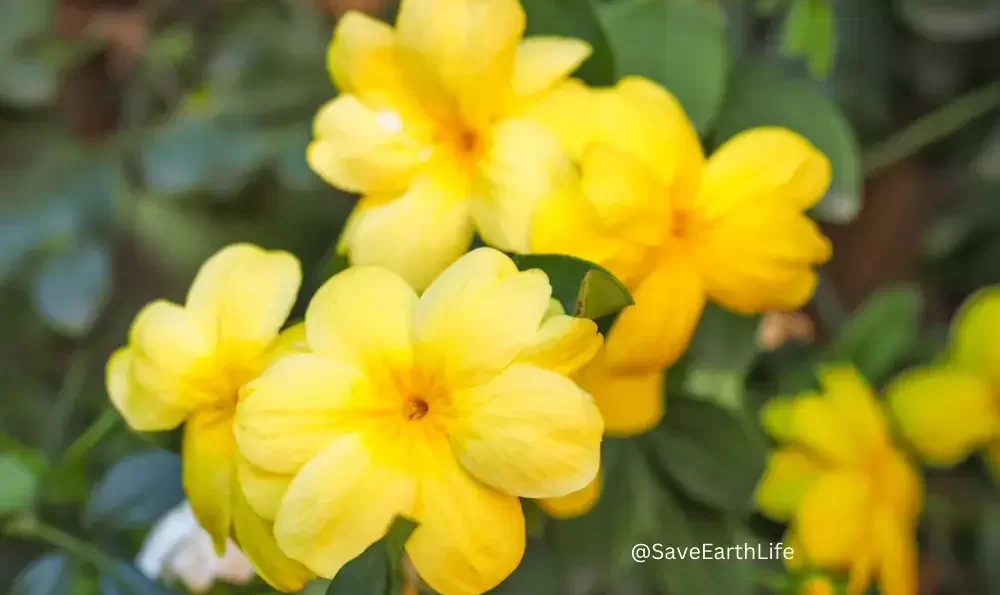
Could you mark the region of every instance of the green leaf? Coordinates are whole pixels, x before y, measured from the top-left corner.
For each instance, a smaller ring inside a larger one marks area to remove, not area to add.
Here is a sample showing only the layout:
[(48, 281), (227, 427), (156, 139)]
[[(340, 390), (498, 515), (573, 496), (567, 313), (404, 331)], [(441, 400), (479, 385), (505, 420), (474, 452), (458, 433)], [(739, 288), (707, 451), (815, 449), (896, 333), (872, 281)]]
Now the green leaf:
[(176, 591), (147, 577), (136, 569), (131, 563), (120, 560), (116, 560), (114, 564), (102, 573), (100, 581), (100, 595), (179, 595)]
[(751, 433), (740, 417), (709, 402), (674, 395), (668, 402), (667, 414), (659, 427), (641, 437), (640, 441), (650, 454), (653, 461), (661, 468), (691, 497), (716, 509), (734, 512), (748, 512), (752, 507), (753, 492), (764, 469), (766, 455), (765, 448), (759, 437)]
[(43, 107), (52, 103), (55, 99), (58, 88), (58, 72), (49, 66), (34, 58), (10, 55), (6, 56), (0, 55), (0, 103), (4, 103), (16, 108), (30, 109)]
[(585, 260), (565, 255), (534, 255), (516, 254), (511, 256), (520, 270), (539, 269), (546, 273), (553, 288), (552, 297), (560, 301), (565, 311), (580, 317), (595, 319), (615, 314), (625, 307), (634, 303), (627, 289), (621, 281), (603, 267)]
[(820, 220), (843, 223), (852, 220), (860, 210), (862, 178), (860, 168), (860, 153), (858, 144), (846, 119), (837, 107), (823, 92), (815, 81), (789, 76), (777, 65), (755, 60), (748, 60), (734, 67), (726, 100), (716, 122), (715, 142), (720, 144), (743, 130), (764, 126), (783, 126), (802, 134), (830, 159), (833, 169), (833, 179), (829, 190), (822, 200), (812, 211)]
[(160, 450), (147, 450), (127, 456), (109, 470), (91, 493), (84, 511), (84, 522), (89, 525), (104, 524), (120, 528), (136, 527), (150, 525), (183, 501), (184, 495), (181, 485), (181, 460), (176, 454)]
[(343, 567), (330, 582), (326, 591), (326, 595), (402, 595), (405, 584), (405, 579), (402, 561), (405, 543), (417, 526), (413, 521), (402, 517), (396, 517), (386, 536), (368, 547), (363, 553)]
[(904, 364), (918, 340), (924, 301), (919, 290), (912, 286), (897, 286), (880, 291), (866, 300), (839, 332), (830, 346), (828, 359), (852, 362), (869, 381), (879, 386)]
[(522, 561), (512, 575), (495, 588), (489, 591), (487, 595), (522, 595), (530, 593), (532, 595), (565, 595), (561, 572), (549, 548), (533, 543), (529, 543)]
[(71, 595), (71, 588), (72, 574), (70, 570), (70, 560), (67, 553), (51, 553), (38, 558), (29, 564), (14, 580), (12, 591), (12, 595)]
[(992, 502), (986, 505), (979, 523), (978, 565), (986, 581), (987, 592), (993, 594), (1000, 593), (1000, 570), (996, 563), (1000, 556), (1000, 504)]
[(686, 354), (682, 367), (684, 371), (684, 388), (691, 393), (707, 398), (725, 407), (736, 410), (741, 409), (746, 377), (760, 350), (756, 342), (756, 335), (760, 316), (745, 316), (731, 312), (710, 303), (704, 311)]
[(724, 101), (730, 60), (725, 35), (725, 19), (721, 8), (713, 4), (694, 2), (676, 2), (672, 0), (631, 0), (626, 2), (608, 4), (603, 7), (601, 14), (613, 46), (619, 75), (641, 75), (660, 83), (676, 96), (699, 131), (706, 133)]
[(836, 33), (832, 10), (828, 0), (797, 0), (788, 14), (785, 26), (782, 49), (785, 54), (794, 57), (805, 57), (811, 74), (819, 78), (827, 78), (833, 65), (836, 51)]
[(964, 42), (988, 39), (1000, 32), (1000, 4), (993, 0), (901, 0), (899, 7), (900, 13), (904, 20), (920, 34), (934, 41), (943, 42)]
[(593, 85), (612, 85), (616, 79), (614, 57), (606, 34), (597, 16), (592, 0), (523, 0), (522, 4), (527, 16), (526, 36), (558, 36), (582, 39), (588, 42), (592, 48), (592, 54), (577, 71), (576, 76)]
[(0, 455), (0, 515), (12, 514), (30, 508), (34, 503), (39, 486), (39, 478), (37, 470), (31, 463), (23, 457), (13, 452), (5, 452)]
[(35, 281), (34, 292), (34, 306), (45, 322), (56, 331), (71, 337), (85, 336), (93, 326), (106, 303), (110, 293), (111, 275), (110, 255), (105, 245), (91, 243), (51, 257), (45, 262)]

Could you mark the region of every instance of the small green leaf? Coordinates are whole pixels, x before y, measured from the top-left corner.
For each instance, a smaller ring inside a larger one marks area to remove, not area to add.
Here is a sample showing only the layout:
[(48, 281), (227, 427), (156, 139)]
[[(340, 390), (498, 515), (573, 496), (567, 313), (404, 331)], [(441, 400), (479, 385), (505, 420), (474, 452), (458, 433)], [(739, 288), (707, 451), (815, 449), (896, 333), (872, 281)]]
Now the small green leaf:
[(394, 521), (384, 539), (389, 570), (389, 595), (403, 595), (406, 585), (405, 570), (403, 566), (403, 560), (405, 552), (405, 544), (417, 526), (415, 522), (403, 517), (397, 517)]
[(114, 564), (102, 573), (100, 581), (100, 595), (179, 595), (179, 593), (154, 580), (149, 578), (140, 572), (130, 563), (123, 560), (115, 560)]
[(51, 553), (38, 558), (29, 564), (15, 579), (13, 584), (12, 595), (68, 595), (72, 594), (71, 585), (70, 559), (67, 553)]
[(123, 459), (109, 470), (92, 492), (85, 507), (84, 522), (89, 525), (105, 524), (120, 528), (126, 528), (150, 525), (184, 500), (181, 484), (181, 460), (176, 454), (160, 450), (149, 450), (133, 454)]
[(920, 321), (923, 308), (923, 298), (918, 288), (910, 286), (899, 286), (880, 291), (866, 300), (851, 318), (840, 330), (830, 347), (828, 359), (853, 363), (869, 381), (879, 386), (904, 364), (919, 338)]
[(836, 47), (836, 33), (832, 10), (828, 0), (797, 0), (788, 14), (785, 26), (782, 49), (785, 54), (794, 57), (805, 57), (811, 73), (818, 78), (826, 78), (829, 74), (834, 62)]
[(755, 339), (760, 317), (736, 314), (710, 303), (705, 309), (683, 362), (684, 376), (684, 388), (691, 393), (704, 397), (730, 409), (739, 410), (743, 403), (744, 385), (748, 373), (760, 351)]
[(0, 453), (0, 515), (12, 514), (29, 508), (33, 505), (39, 486), (39, 478), (38, 474), (29, 461), (13, 452)]
[(813, 210), (813, 214), (821, 220), (839, 223), (848, 222), (856, 217), (861, 208), (861, 186), (860, 151), (851, 127), (834, 102), (827, 97), (815, 81), (790, 76), (777, 66), (763, 61), (751, 59), (739, 64), (733, 70), (727, 98), (716, 121), (715, 141), (718, 146), (741, 131), (764, 126), (782, 126), (802, 134), (830, 159), (833, 170), (832, 184), (823, 199)]
[(36, 280), (34, 290), (34, 304), (40, 315), (54, 330), (71, 337), (85, 336), (93, 326), (107, 301), (110, 292), (111, 274), (110, 254), (105, 246), (97, 244), (87, 244), (73, 250), (50, 257), (43, 266)]
[(641, 75), (660, 83), (677, 97), (700, 132), (706, 133), (720, 108), (725, 95), (730, 59), (725, 36), (725, 15), (718, 5), (696, 2), (675, 2), (671, 0), (631, 0), (604, 5), (601, 13), (615, 52), (618, 75)]
[(371, 545), (360, 555), (344, 566), (330, 582), (325, 595), (386, 595), (389, 591), (389, 576), (390, 572), (385, 543), (382, 539)]
[(598, 18), (592, 0), (524, 0), (522, 4), (527, 16), (526, 36), (558, 36), (582, 39), (592, 46), (592, 54), (577, 71), (576, 76), (593, 85), (611, 85), (615, 80), (615, 62), (607, 36)]
[(716, 509), (734, 512), (746, 512), (752, 508), (753, 493), (764, 468), (766, 453), (762, 441), (748, 430), (747, 426), (735, 414), (708, 402), (674, 395), (668, 402), (668, 410), (662, 425), (640, 438), (653, 460), (691, 497)]
[(539, 269), (546, 273), (553, 289), (552, 296), (562, 304), (565, 311), (580, 317), (595, 319), (615, 314), (628, 305), (634, 303), (627, 289), (621, 281), (603, 267), (579, 258), (563, 255), (532, 255), (516, 254), (511, 256), (520, 270)]

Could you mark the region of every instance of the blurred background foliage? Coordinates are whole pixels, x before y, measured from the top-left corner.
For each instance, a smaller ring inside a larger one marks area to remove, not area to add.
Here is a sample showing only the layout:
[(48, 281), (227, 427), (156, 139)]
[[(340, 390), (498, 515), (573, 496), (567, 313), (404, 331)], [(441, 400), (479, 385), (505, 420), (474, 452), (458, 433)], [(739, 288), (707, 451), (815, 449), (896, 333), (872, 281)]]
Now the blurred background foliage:
[[(182, 499), (177, 456), (128, 431), (107, 404), (102, 367), (141, 305), (159, 296), (179, 300), (200, 262), (225, 243), (245, 239), (296, 253), (306, 265), (305, 297), (343, 264), (330, 250), (355, 198), (327, 187), (303, 160), (314, 112), (335, 93), (325, 72), (325, 51), (336, 18), (351, 8), (392, 19), (392, 0), (1, 0), (0, 11), (0, 518), (0, 591), (28, 595), (154, 594), (182, 592), (144, 578), (130, 563), (152, 524)], [(554, 521), (526, 502), (532, 541), (522, 567), (496, 591), (501, 594), (714, 595), (797, 592), (808, 572), (786, 573), (779, 564), (653, 562), (637, 566), (628, 556), (637, 541), (682, 545), (779, 541), (783, 529), (752, 513), (752, 491), (763, 467), (767, 444), (756, 425), (756, 410), (767, 398), (811, 387), (816, 362), (849, 358), (878, 386), (904, 367), (936, 358), (957, 303), (978, 287), (1000, 281), (1000, 113), (1000, 2), (989, 0), (524, 0), (530, 32), (586, 37), (596, 51), (578, 74), (592, 84), (609, 84), (626, 73), (655, 78), (679, 97), (710, 149), (749, 126), (784, 125), (803, 133), (832, 158), (834, 185), (813, 213), (834, 241), (835, 255), (807, 312), (816, 330), (814, 341), (760, 342), (758, 320), (709, 309), (689, 353), (670, 371), (668, 414), (662, 426), (635, 441), (606, 441), (605, 494), (595, 511), (575, 521)], [(1000, 498), (980, 460), (928, 475), (928, 507), (920, 530), (922, 592), (931, 595), (1000, 595)], [(216, 585), (212, 593), (267, 593), (264, 583), (241, 587)], [(327, 592), (320, 581), (309, 592)]]

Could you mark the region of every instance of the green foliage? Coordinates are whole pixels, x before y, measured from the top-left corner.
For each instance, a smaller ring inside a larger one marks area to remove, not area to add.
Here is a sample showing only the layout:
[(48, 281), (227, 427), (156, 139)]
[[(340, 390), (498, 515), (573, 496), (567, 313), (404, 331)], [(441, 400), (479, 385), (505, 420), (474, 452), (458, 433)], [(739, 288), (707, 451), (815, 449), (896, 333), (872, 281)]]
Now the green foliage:
[(805, 57), (811, 73), (818, 78), (824, 78), (828, 76), (833, 66), (836, 50), (836, 34), (832, 8), (827, 0), (797, 0), (788, 14), (782, 43), (783, 51), (790, 56)]
[(39, 476), (23, 458), (11, 453), (1, 453), (0, 458), (0, 477), (3, 481), (0, 485), (0, 516), (18, 512), (28, 509), (34, 502), (39, 486)]
[(614, 59), (607, 35), (597, 16), (593, 0), (524, 0), (522, 4), (527, 15), (527, 28), (526, 35), (546, 35), (570, 37), (586, 40), (591, 46), (593, 53), (577, 72), (576, 76), (593, 85), (611, 85), (616, 79)]
[(130, 455), (111, 467), (92, 492), (87, 502), (84, 514), (84, 523), (96, 525), (104, 524), (119, 528), (124, 528), (150, 525), (182, 501), (184, 497), (181, 487), (181, 469), (180, 458), (175, 454), (160, 450), (148, 450)]
[(35, 560), (20, 573), (13, 583), (12, 595), (70, 595), (72, 591), (71, 558), (66, 553), (54, 553), (45, 555)]
[(375, 542), (359, 556), (345, 566), (330, 582), (325, 595), (402, 595), (405, 584), (402, 561), (405, 543), (417, 525), (408, 519), (397, 517), (385, 538)]
[(619, 75), (641, 75), (660, 83), (677, 97), (700, 132), (707, 132), (722, 104), (725, 94), (730, 58), (724, 34), (725, 16), (719, 7), (708, 3), (676, 2), (669, 0), (630, 0), (606, 5), (601, 12), (615, 51)]
[(595, 319), (613, 315), (634, 302), (624, 284), (604, 268), (579, 258), (563, 255), (530, 255), (514, 254), (512, 258), (520, 270), (539, 269), (546, 273), (553, 288), (552, 296), (561, 303), (565, 311), (579, 317)]

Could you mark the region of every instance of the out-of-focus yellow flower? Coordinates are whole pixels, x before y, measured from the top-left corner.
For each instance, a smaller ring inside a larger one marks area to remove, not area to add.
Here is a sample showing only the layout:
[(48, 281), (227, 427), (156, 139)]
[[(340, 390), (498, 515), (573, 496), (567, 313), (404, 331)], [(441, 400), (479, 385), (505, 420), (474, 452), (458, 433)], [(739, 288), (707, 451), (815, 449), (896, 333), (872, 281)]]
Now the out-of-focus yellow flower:
[(526, 17), (518, 0), (403, 0), (395, 28), (357, 12), (349, 12), (340, 20), (328, 53), (328, 67), (341, 95), (322, 108), (315, 119), (314, 138), (307, 155), (312, 168), (330, 184), (363, 195), (343, 233), (340, 246), (354, 264), (378, 265), (394, 271), (420, 290), (468, 248), (475, 230), (490, 244), (506, 251), (527, 251), (529, 218), (537, 200), (550, 190), (554, 179), (571, 175), (572, 167), (557, 138), (529, 117), (533, 104), (561, 85), (591, 51), (585, 41), (543, 36), (522, 40)]
[(814, 576), (803, 582), (799, 591), (800, 595), (836, 595), (837, 591), (836, 587), (829, 578), (822, 576)]
[(894, 416), (904, 435), (927, 462), (937, 465), (953, 465), (964, 459), (975, 450), (985, 448), (996, 478), (1000, 481), (1000, 286), (993, 286), (977, 293), (963, 305), (953, 324), (948, 360), (940, 365), (914, 370), (900, 375), (887, 387), (887, 394)]
[[(636, 304), (624, 310), (606, 338), (605, 349), (579, 377), (581, 385), (592, 394), (603, 412), (609, 433), (629, 435), (650, 429), (663, 416), (662, 370), (674, 362), (687, 347), (708, 298), (741, 314), (798, 308), (811, 297), (817, 283), (813, 266), (829, 259), (832, 246), (804, 212), (820, 199), (830, 183), (831, 167), (827, 158), (801, 136), (781, 128), (759, 128), (736, 135), (706, 161), (696, 132), (674, 96), (645, 78), (627, 77), (612, 89), (593, 90), (586, 100), (584, 91), (566, 88), (558, 95), (563, 101), (546, 100), (558, 108), (547, 110), (542, 120), (563, 137), (566, 145), (577, 149), (581, 176), (541, 201), (532, 222), (531, 241), (533, 252), (571, 254), (603, 265), (621, 279), (631, 291)], [(575, 116), (575, 131), (565, 124)]]
[(790, 522), (790, 542), (796, 543), (796, 558), (802, 555), (812, 567), (848, 572), (848, 595), (861, 595), (875, 576), (884, 595), (917, 595), (917, 554), (914, 530), (923, 502), (922, 481), (912, 464), (893, 444), (885, 417), (865, 380), (851, 366), (821, 369), (820, 378), (824, 393), (806, 393), (796, 398), (771, 401), (763, 412), (763, 425), (782, 445), (772, 454), (755, 496), (762, 513), (777, 521)]
[(302, 276), (298, 259), (285, 252), (265, 250), (245, 243), (224, 248), (205, 263), (197, 275), (182, 306), (161, 299), (149, 304), (138, 314), (130, 330), (128, 345), (114, 352), (107, 365), (106, 381), (110, 399), (129, 425), (137, 431), (165, 431), (185, 423), (182, 447), (184, 487), (196, 518), (212, 538), (215, 549), (221, 556), (231, 533), (254, 564), (258, 574), (277, 587), (295, 590), (310, 577), (306, 568), (282, 555), (275, 545), (268, 524), (247, 506), (235, 478), (239, 457), (232, 431), (239, 389), (261, 371), (272, 358), (293, 348), (303, 335), (301, 326), (278, 334), (294, 304)]
[(603, 423), (593, 400), (567, 377), (599, 349), (601, 340), (594, 323), (550, 311), (550, 282), (541, 270), (519, 272), (508, 256), (490, 248), (480, 248), (458, 259), (419, 296), (402, 278), (381, 267), (355, 266), (333, 277), (317, 292), (305, 315), (306, 336), (311, 353), (282, 358), (242, 391), (235, 430), (240, 451), (255, 468), (240, 478), (249, 502), (265, 518), (274, 520), (275, 538), (284, 552), (323, 577), (331, 577), (385, 533), (397, 515), (419, 523), (405, 547), (414, 567), (431, 587), (445, 595), (479, 594), (497, 585), (515, 569), (525, 548), (525, 522), (518, 497), (558, 497), (586, 486), (598, 472)]

